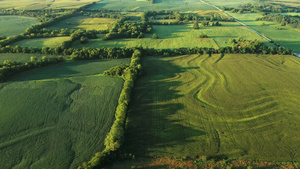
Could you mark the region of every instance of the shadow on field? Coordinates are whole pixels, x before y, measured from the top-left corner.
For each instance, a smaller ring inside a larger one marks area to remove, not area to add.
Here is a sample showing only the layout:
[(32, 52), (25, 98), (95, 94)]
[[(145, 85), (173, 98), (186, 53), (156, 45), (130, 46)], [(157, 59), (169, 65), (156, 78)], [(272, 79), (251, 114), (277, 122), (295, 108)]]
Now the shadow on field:
[[(183, 97), (178, 91), (173, 89), (183, 84), (182, 82), (176, 80), (176, 76), (187, 69), (195, 69), (193, 68), (183, 68), (172, 64), (168, 61), (161, 60), (160, 57), (148, 57), (143, 59), (143, 63), (145, 74), (136, 83), (130, 108), (128, 114), (128, 120), (125, 139), (125, 148), (128, 153), (131, 153), (139, 157), (148, 156), (152, 154), (152, 153), (162, 155), (169, 154), (180, 155), (180, 150), (176, 149), (176, 146), (187, 145), (193, 141), (190, 137), (199, 136), (205, 134), (204, 132), (196, 130), (190, 127), (185, 126), (182, 120), (185, 117), (181, 117), (177, 112), (186, 108), (184, 104), (176, 102), (178, 98)], [(168, 80), (173, 77), (175, 79)]]
[[(77, 76), (88, 75), (92, 75), (101, 73), (97, 67), (96, 63), (99, 62), (106, 62), (109, 60), (91, 60), (87, 61), (74, 61), (61, 63), (40, 68), (35, 68), (37, 69), (30, 70), (17, 74), (9, 79), (7, 80), (10, 81), (19, 81), (38, 80), (55, 79), (60, 78)], [(95, 64), (93, 65), (90, 64), (94, 62)]]

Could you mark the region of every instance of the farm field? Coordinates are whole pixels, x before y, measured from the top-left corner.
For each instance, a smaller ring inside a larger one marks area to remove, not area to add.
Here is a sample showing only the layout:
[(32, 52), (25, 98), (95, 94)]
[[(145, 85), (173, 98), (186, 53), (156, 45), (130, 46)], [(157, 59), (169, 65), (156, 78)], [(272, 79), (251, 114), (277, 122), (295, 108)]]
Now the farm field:
[(203, 0), (206, 2), (210, 3), (219, 7), (224, 7), (222, 6), (229, 7), (237, 7), (245, 4), (252, 3), (257, 3), (257, 1), (255, 0), (245, 0), (241, 1), (233, 0), (225, 0), (227, 1), (223, 0)]
[(300, 140), (298, 121), (300, 117), (298, 112), (299, 108), (300, 94), (299, 78), (300, 72), (300, 59), (293, 56), (267, 55), (248, 55), (229, 54), (222, 57), (218, 55), (207, 56), (189, 55), (170, 57), (145, 57), (142, 61), (146, 74), (137, 81), (133, 95), (132, 105), (129, 110), (125, 146), (128, 153), (132, 153), (139, 157), (187, 157), (196, 158), (201, 156), (255, 160), (296, 161), (300, 159), (298, 152)]
[[(152, 34), (145, 34), (145, 38), (137, 39), (132, 38), (128, 39), (119, 39), (103, 41), (99, 39), (95, 39), (89, 40), (88, 44), (80, 44), (79, 42), (75, 42), (73, 45), (78, 48), (85, 47), (135, 47), (139, 46), (158, 49), (175, 48), (185, 47), (189, 48), (196, 47), (205, 47), (216, 48), (221, 47), (228, 46), (227, 41), (228, 43), (229, 39), (241, 37), (251, 40), (259, 40), (263, 42), (268, 42), (255, 33), (244, 27), (235, 22), (222, 22), (222, 26), (218, 27), (211, 27), (213, 26), (206, 27), (202, 27), (198, 30), (195, 30), (192, 28), (193, 24), (181, 25), (153, 25), (153, 31), (158, 37), (158, 39), (152, 39)], [(210, 38), (197, 38), (202, 34), (206, 34)]]
[(23, 81), (34, 80), (49, 79), (53, 79), (71, 77), (82, 76), (93, 75), (102, 74), (104, 71), (116, 66), (124, 64), (128, 64), (130, 63), (130, 59), (128, 58), (124, 58), (126, 59), (98, 60), (93, 60), (73, 61), (69, 61), (65, 63), (61, 63), (44, 67), (37, 69), (26, 71), (18, 74), (9, 79), (12, 81)]
[(144, 0), (121, 0), (123, 1), (115, 0), (101, 0), (103, 1), (98, 1), (96, 5), (93, 6), (89, 9), (100, 9), (117, 10), (128, 11), (130, 10), (135, 11), (156, 10), (176, 10), (180, 11), (201, 10), (215, 10), (214, 8), (208, 5), (202, 3), (198, 0), (190, 0), (186, 1), (182, 0), (157, 0), (153, 1), (156, 3), (152, 4), (148, 1)]
[(109, 29), (116, 20), (117, 19), (103, 18), (91, 18), (84, 16), (76, 16), (78, 17), (74, 17), (63, 20), (58, 23), (48, 27), (48, 29), (53, 30), (59, 30), (63, 28), (74, 29), (94, 30), (105, 30)]
[[(30, 57), (33, 56), (37, 57), (38, 60), (41, 60), (43, 56), (46, 56), (47, 58), (54, 57), (59, 57), (55, 55), (33, 54), (29, 54), (17, 53), (0, 53), (0, 64), (2, 64), (5, 60), (9, 60), (18, 62), (25, 63), (30, 61)], [(66, 56), (61, 56), (64, 57)]]
[(17, 46), (17, 45), (21, 47), (35, 47), (39, 48), (46, 47), (59, 47), (63, 42), (72, 39), (69, 37), (52, 37), (50, 38), (43, 38), (27, 39), (19, 41), (16, 42), (11, 44), (11, 46)]
[(42, 0), (38, 1), (34, 0), (4, 0), (0, 1), (0, 9), (13, 8), (17, 9), (36, 10), (42, 9), (57, 8), (78, 8), (82, 6), (90, 3), (94, 1), (92, 0)]
[[(300, 53), (300, 47), (299, 49), (300, 39), (300, 32), (294, 28), (293, 28), (286, 26), (280, 26), (280, 24), (275, 22), (261, 21), (256, 21), (255, 19), (259, 17), (262, 17), (262, 15), (255, 13), (240, 14), (232, 13), (228, 13), (245, 24), (249, 26), (255, 30), (260, 32), (277, 43), (287, 48), (289, 48), (293, 50), (298, 53)], [(266, 26), (262, 26), (262, 22), (266, 24)], [(281, 27), (281, 30), (276, 29)]]
[[(36, 24), (39, 22), (35, 19), (37, 18), (30, 17), (16, 16), (0, 16), (0, 23), (1, 27), (0, 32), (0, 36), (11, 36), (18, 35), (24, 32), (25, 32), (26, 29), (32, 25)], [(1, 4), (1, 0), (0, 2)]]
[[(87, 161), (97, 152), (104, 148), (103, 142), (106, 135), (109, 130), (114, 119), (114, 113), (123, 84), (123, 79), (118, 77), (113, 77), (98, 75), (99, 73), (103, 73), (102, 66), (107, 68), (110, 62), (121, 63), (117, 60), (106, 61), (83, 61), (73, 62), (72, 66), (68, 63), (54, 65), (58, 67), (48, 66), (43, 68), (25, 72), (14, 77), (10, 81), (0, 84), (0, 120), (2, 129), (0, 132), (0, 150), (1, 168), (45, 168), (77, 168), (83, 161)], [(128, 63), (128, 59), (122, 61)]]
[[(297, 0), (268, 0), (266, 1), (263, 2), (274, 4), (277, 5), (283, 5), (291, 7), (300, 7), (300, 2)], [(263, 0), (259, 0), (261, 1)]]

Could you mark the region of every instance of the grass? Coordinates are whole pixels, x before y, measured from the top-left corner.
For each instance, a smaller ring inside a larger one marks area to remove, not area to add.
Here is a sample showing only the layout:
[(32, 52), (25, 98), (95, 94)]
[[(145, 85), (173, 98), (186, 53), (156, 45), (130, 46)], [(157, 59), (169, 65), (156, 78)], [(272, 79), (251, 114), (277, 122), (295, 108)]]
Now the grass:
[(227, 7), (237, 7), (245, 4), (252, 3), (257, 3), (257, 1), (255, 0), (245, 0), (241, 1), (233, 0), (204, 0), (204, 1), (220, 7), (226, 6)]
[(78, 8), (84, 5), (94, 2), (94, 0), (45, 0), (41, 1), (31, 0), (21, 0), (23, 1), (17, 0), (4, 0), (0, 1), (0, 8), (5, 8), (3, 9), (10, 8), (20, 9), (31, 10), (48, 9), (55, 8)]
[(0, 23), (1, 27), (0, 32), (0, 36), (11, 36), (18, 35), (25, 32), (26, 29), (32, 25), (36, 24), (39, 22), (35, 19), (37, 18), (30, 17), (16, 16), (0, 16)]
[(32, 56), (36, 56), (38, 60), (41, 60), (43, 56), (50, 57), (57, 57), (59, 56), (52, 55), (36, 54), (31, 54), (15, 53), (0, 53), (0, 64), (2, 64), (5, 60), (9, 60), (18, 62), (25, 63), (30, 61), (30, 57)]
[(91, 9), (100, 9), (117, 10), (127, 11), (132, 10), (136, 11), (155, 10), (175, 10), (182, 11), (201, 10), (214, 10), (214, 8), (205, 4), (202, 3), (198, 0), (187, 0), (189, 1), (181, 0), (155, 0), (155, 4), (149, 4), (151, 3), (147, 1), (131, 0), (105, 0), (101, 1), (98, 1), (96, 5), (90, 8)]
[(17, 45), (21, 47), (35, 47), (39, 48), (46, 47), (58, 47), (65, 41), (70, 40), (70, 37), (53, 37), (51, 38), (43, 38), (27, 39), (19, 41), (16, 42), (11, 44), (11, 46), (17, 46)]
[(251, 55), (233, 55), (214, 55), (210, 57), (194, 55), (171, 57), (147, 57), (142, 60), (146, 74), (137, 81), (130, 110), (128, 116), (125, 146), (128, 153), (132, 153), (139, 157), (186, 157), (197, 158), (204, 155), (210, 158), (233, 158), (255, 160), (298, 161), (300, 156), (295, 154), (299, 149), (299, 127), (298, 122), (300, 118), (299, 113), (300, 89), (299, 85), (300, 65), (300, 59), (293, 56)]
[(128, 64), (130, 61), (129, 57), (124, 59), (103, 60), (75, 61), (70, 61), (65, 63), (61, 63), (37, 69), (27, 71), (16, 75), (9, 80), (14, 81), (21, 81), (19, 80), (26, 81), (31, 80), (52, 79), (60, 78), (73, 77), (80, 76), (95, 75), (103, 73), (104, 71), (116, 66), (124, 64)]
[(95, 29), (96, 30), (105, 30), (111, 28), (112, 24), (116, 19), (104, 18), (91, 18), (84, 16), (76, 16), (78, 17), (74, 17), (66, 19), (60, 22), (49, 27), (48, 28), (52, 30), (58, 29), (59, 30), (63, 28), (74, 29), (78, 29), (91, 30)]
[(118, 102), (118, 98), (122, 88), (123, 82), (123, 78), (96, 75), (103, 72), (104, 67), (115, 66), (111, 63), (118, 64), (130, 61), (127, 59), (121, 61), (117, 60), (105, 61), (79, 61), (72, 64), (66, 63), (25, 72), (11, 79), (12, 81), (0, 84), (0, 121), (1, 125), (0, 138), (0, 157), (1, 159), (0, 168), (76, 168), (84, 161), (88, 161), (97, 152), (104, 148), (103, 142), (106, 135), (109, 130), (114, 119), (114, 113)]
[[(298, 53), (300, 53), (300, 47), (299, 49), (300, 39), (300, 30), (286, 26), (280, 26), (280, 24), (276, 22), (260, 21), (256, 21), (255, 19), (259, 17), (263, 17), (259, 14), (255, 13), (240, 14), (230, 13), (230, 15), (231, 15), (239, 20), (245, 24), (249, 26), (255, 30), (260, 32), (277, 43), (287, 48), (289, 48), (293, 50)], [(265, 26), (261, 26), (263, 22), (267, 25)], [(281, 27), (281, 30), (276, 29)]]
[[(253, 40), (257, 39), (263, 42), (268, 42), (262, 38), (258, 35), (245, 27), (238, 24), (234, 22), (222, 22), (223, 26), (219, 27), (211, 27), (213, 26), (206, 27), (202, 27), (198, 30), (193, 30), (193, 24), (179, 25), (153, 25), (153, 31), (160, 39), (152, 39), (152, 34), (147, 34), (144, 38), (138, 39), (118, 39), (114, 40), (102, 41), (99, 39), (91, 40), (86, 44), (81, 44), (78, 42), (74, 42), (74, 47), (80, 48), (83, 47), (95, 47), (93, 48), (102, 47), (134, 47), (139, 46), (158, 49), (187, 47), (185, 48), (200, 47), (209, 47), (216, 48), (221, 47), (228, 46), (227, 42), (233, 38), (237, 38), (240, 36), (246, 39)], [(202, 39), (198, 38), (202, 34), (206, 34), (209, 38)]]

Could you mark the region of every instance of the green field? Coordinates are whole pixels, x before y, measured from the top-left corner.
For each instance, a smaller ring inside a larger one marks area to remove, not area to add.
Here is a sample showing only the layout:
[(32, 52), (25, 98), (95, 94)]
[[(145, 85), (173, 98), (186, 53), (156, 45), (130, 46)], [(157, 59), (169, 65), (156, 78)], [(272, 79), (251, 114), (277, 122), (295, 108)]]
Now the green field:
[[(195, 30), (192, 28), (193, 24), (179, 25), (153, 25), (153, 31), (160, 39), (152, 39), (152, 34), (145, 35), (145, 37), (140, 39), (136, 39), (132, 38), (128, 39), (119, 39), (103, 41), (99, 39), (91, 40), (86, 44), (81, 44), (78, 42), (74, 42), (74, 47), (80, 48), (83, 47), (95, 47), (93, 48), (102, 47), (135, 47), (139, 46), (158, 49), (174, 48), (187, 47), (185, 48), (200, 47), (207, 47), (216, 48), (221, 47), (228, 46), (227, 42), (231, 39), (234, 38), (242, 37), (246, 39), (253, 40), (257, 39), (263, 42), (268, 42), (255, 33), (244, 27), (235, 22), (222, 22), (223, 26), (217, 27), (216, 26), (202, 27), (198, 30)], [(210, 38), (197, 38), (202, 34), (206, 34)]]
[(50, 38), (43, 38), (27, 39), (19, 41), (16, 42), (11, 44), (11, 46), (17, 46), (17, 45), (21, 47), (35, 47), (39, 48), (46, 47), (59, 47), (63, 42), (72, 39), (69, 37), (52, 37)]
[(219, 7), (224, 7), (222, 6), (231, 7), (238, 7), (238, 6), (250, 3), (257, 3), (257, 1), (255, 0), (245, 0), (241, 1), (235, 0), (203, 0), (206, 2), (210, 3)]
[(97, 3), (97, 4), (89, 9), (99, 9), (118, 10), (127, 11), (132, 10), (136, 11), (155, 10), (175, 10), (182, 11), (201, 10), (214, 10), (216, 9), (208, 5), (202, 3), (198, 0), (186, 0), (188, 1), (182, 0), (155, 0), (155, 4), (150, 4), (150, 2), (145, 0), (103, 0), (98, 2)]
[[(234, 13), (230, 13), (230, 16), (231, 15), (245, 24), (257, 31), (260, 32), (277, 43), (287, 48), (289, 48), (295, 51), (296, 52), (300, 53), (300, 47), (299, 49), (300, 39), (300, 30), (286, 26), (280, 26), (280, 24), (275, 22), (261, 21), (256, 21), (255, 19), (259, 17), (262, 17), (262, 15), (256, 13), (238, 14)], [(262, 26), (262, 22), (266, 24), (266, 26)], [(276, 29), (281, 27), (281, 30)]]
[(59, 57), (55, 55), (33, 54), (29, 54), (17, 53), (0, 53), (0, 64), (2, 64), (5, 60), (9, 60), (18, 62), (25, 63), (30, 61), (30, 57), (33, 56), (37, 57), (38, 60), (41, 60), (43, 56), (46, 56), (47, 58), (54, 57)]
[(59, 30), (63, 28), (74, 29), (94, 30), (105, 30), (111, 28), (111, 27), (113, 23), (116, 19), (104, 18), (91, 18), (84, 16), (76, 16), (78, 17), (74, 17), (63, 20), (58, 23), (48, 27), (48, 29), (55, 30)]
[(97, 152), (104, 148), (103, 141), (113, 121), (119, 95), (122, 89), (123, 79), (118, 77), (112, 77), (97, 75), (110, 67), (124, 63), (128, 63), (129, 59), (121, 60), (85, 61), (62, 63), (54, 66), (50, 66), (25, 72), (14, 77), (8, 82), (0, 84), (0, 121), (1, 127), (0, 136), (0, 168), (45, 168), (77, 168), (83, 161), (87, 161)]
[(94, 2), (94, 0), (20, 0), (1, 0), (0, 3), (0, 8), (4, 8), (2, 9), (9, 8), (21, 9), (32, 10), (46, 9), (53, 8), (78, 8), (84, 5)]
[(26, 29), (32, 25), (36, 24), (39, 22), (35, 19), (37, 18), (30, 17), (16, 16), (0, 16), (0, 23), (1, 27), (0, 32), (0, 36), (9, 36), (18, 35), (25, 32)]
[(139, 157), (187, 157), (196, 158), (204, 155), (217, 158), (257, 159), (264, 160), (289, 161), (300, 160), (299, 150), (300, 146), (299, 120), (300, 82), (300, 59), (293, 56), (265, 55), (232, 55), (223, 56), (217, 55), (209, 56), (188, 55), (172, 57), (145, 57), (142, 62), (146, 74), (137, 81), (133, 95), (133, 99), (128, 117), (125, 146), (128, 153), (132, 153)]
[(9, 80), (13, 81), (23, 81), (32, 80), (51, 79), (62, 78), (71, 77), (82, 76), (93, 75), (102, 74), (104, 71), (116, 66), (124, 64), (128, 64), (130, 61), (129, 57), (124, 59), (102, 60), (97, 60), (75, 61), (77, 62), (72, 61), (68, 61), (65, 63), (61, 63), (44, 67), (37, 69), (26, 71), (16, 75)]

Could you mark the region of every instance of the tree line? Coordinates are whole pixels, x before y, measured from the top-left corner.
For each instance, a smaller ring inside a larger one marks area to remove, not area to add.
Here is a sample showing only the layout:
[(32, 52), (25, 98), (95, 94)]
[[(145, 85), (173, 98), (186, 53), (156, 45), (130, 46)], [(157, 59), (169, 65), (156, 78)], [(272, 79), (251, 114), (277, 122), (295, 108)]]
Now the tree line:
[(0, 69), (0, 82), (4, 82), (6, 80), (10, 77), (18, 73), (36, 68), (45, 66), (62, 62), (65, 60), (61, 57), (55, 57), (47, 58), (45, 55), (41, 60), (37, 60), (37, 58), (33, 56), (30, 59), (30, 61), (25, 63), (20, 63), (9, 60), (5, 60), (3, 64)]
[(132, 55), (130, 64), (123, 70), (122, 78), (125, 80), (124, 85), (122, 90), (118, 101), (118, 105), (115, 114), (115, 120), (110, 130), (105, 139), (105, 149), (101, 152), (97, 152), (88, 163), (87, 161), (77, 168), (79, 169), (100, 168), (109, 163), (121, 157), (123, 152), (121, 151), (124, 140), (126, 118), (127, 116), (127, 110), (131, 100), (131, 92), (133, 88), (134, 83), (138, 76), (141, 72), (141, 66), (140, 62), (141, 52), (136, 49)]
[(260, 13), (271, 13), (269, 12), (275, 13), (279, 13), (296, 12), (300, 12), (300, 8), (294, 7), (278, 6), (280, 5), (265, 4), (261, 5), (255, 4), (248, 3), (250, 4), (247, 4), (239, 6), (239, 8), (226, 7), (222, 7), (223, 10), (230, 11), (234, 13), (243, 13), (247, 12)]
[(115, 23), (113, 27), (108, 34), (105, 35), (102, 39), (102, 40), (106, 40), (122, 38), (142, 38), (144, 33), (149, 33), (152, 31), (152, 27), (145, 22), (140, 22), (142, 23), (136, 22), (126, 22), (122, 19)]
[(268, 14), (263, 17), (259, 18), (258, 18), (255, 20), (264, 21), (273, 21), (281, 24), (281, 26), (290, 26), (294, 28), (300, 28), (300, 16), (291, 16), (287, 15), (285, 16), (278, 14)]

